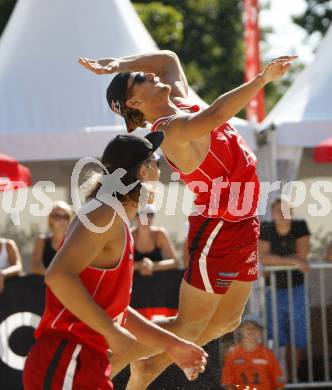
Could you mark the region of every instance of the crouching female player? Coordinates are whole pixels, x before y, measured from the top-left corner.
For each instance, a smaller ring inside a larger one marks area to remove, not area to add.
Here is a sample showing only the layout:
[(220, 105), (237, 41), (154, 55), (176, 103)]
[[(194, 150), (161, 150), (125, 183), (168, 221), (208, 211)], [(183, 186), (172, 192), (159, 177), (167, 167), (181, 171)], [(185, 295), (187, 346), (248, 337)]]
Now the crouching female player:
[[(102, 233), (97, 233), (86, 227), (78, 216), (71, 224), (62, 247), (56, 255), (46, 273), (45, 280), (47, 285), (46, 304), (43, 316), (35, 335), (37, 340), (28, 355), (24, 370), (24, 390), (53, 389), (113, 389), (110, 377), (112, 368), (108, 354), (111, 355), (111, 359), (130, 362), (140, 357), (143, 349), (147, 356), (163, 351), (182, 369), (193, 368), (197, 374), (204, 370), (207, 355), (201, 348), (182, 339), (146, 320), (129, 307), (133, 265), (133, 243), (126, 221), (117, 214), (112, 207), (98, 200), (98, 192), (102, 186), (99, 182), (90, 192), (87, 204), (91, 211), (85, 216), (97, 227), (107, 226), (112, 221), (111, 227)], [(137, 215), (140, 190), (144, 182), (158, 180), (160, 175), (154, 152), (160, 145), (163, 139), (163, 132), (157, 132), (144, 138), (128, 135), (118, 136), (110, 142), (103, 154), (102, 162), (111, 176), (119, 168), (127, 170), (119, 186), (132, 188), (127, 194), (116, 192), (116, 202), (121, 204), (129, 220)], [(118, 190), (113, 186), (109, 192)]]

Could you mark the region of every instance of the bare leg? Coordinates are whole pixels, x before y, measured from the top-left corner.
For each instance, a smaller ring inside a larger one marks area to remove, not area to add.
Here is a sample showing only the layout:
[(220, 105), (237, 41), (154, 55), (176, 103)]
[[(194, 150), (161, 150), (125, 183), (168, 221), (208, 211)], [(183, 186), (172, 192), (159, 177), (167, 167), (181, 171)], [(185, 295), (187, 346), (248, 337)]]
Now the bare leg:
[(130, 361), (126, 360), (126, 361), (119, 359), (115, 356), (110, 359), (112, 366), (111, 378), (113, 378), (129, 364), (136, 361), (141, 358), (145, 357), (149, 357), (157, 354), (161, 352), (157, 350), (142, 344), (137, 344), (137, 350), (131, 355), (131, 359)]
[[(188, 340), (196, 340), (204, 330), (213, 316), (219, 305), (221, 297), (220, 295), (212, 294), (196, 288), (183, 281), (181, 286), (179, 300), (179, 310), (176, 318), (164, 323), (159, 323), (160, 326)], [(137, 389), (141, 390), (145, 388), (149, 382), (153, 380), (164, 368), (168, 366), (171, 362), (166, 353), (158, 355), (148, 359), (141, 360), (131, 366), (131, 376), (126, 389)], [(151, 370), (146, 368), (152, 364)], [(159, 370), (159, 366), (163, 367)]]
[[(225, 334), (233, 331), (239, 326), (242, 314), (250, 294), (252, 285), (252, 282), (242, 282), (234, 281), (225, 295), (214, 295), (202, 291), (203, 295), (206, 294), (219, 298), (219, 303), (208, 323), (203, 332), (192, 332), (187, 328), (191, 328), (191, 324), (196, 316), (203, 317), (206, 313), (197, 305), (197, 301), (193, 303), (194, 310), (191, 310), (191, 317), (187, 319), (188, 323), (179, 322), (180, 328), (176, 328), (177, 320), (167, 326), (167, 329), (189, 340), (194, 341), (200, 345), (204, 345), (208, 342)], [(148, 359), (140, 360), (131, 365), (131, 376), (127, 386), (127, 390), (142, 390), (146, 388), (166, 367), (172, 363), (166, 354), (159, 354)], [(179, 307), (179, 319), (184, 320), (180, 312)]]

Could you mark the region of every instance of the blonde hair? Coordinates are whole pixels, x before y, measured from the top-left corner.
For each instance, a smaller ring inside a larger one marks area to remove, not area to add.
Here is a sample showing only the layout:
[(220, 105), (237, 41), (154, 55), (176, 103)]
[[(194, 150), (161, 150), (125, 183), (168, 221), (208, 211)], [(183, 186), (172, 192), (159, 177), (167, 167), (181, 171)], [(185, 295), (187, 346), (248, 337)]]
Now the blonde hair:
[(48, 217), (48, 227), (51, 232), (53, 229), (53, 227), (51, 215), (55, 209), (60, 209), (64, 211), (69, 217), (69, 221), (72, 219), (73, 215), (73, 211), (70, 205), (64, 201), (58, 200), (53, 202), (53, 206), (51, 211)]

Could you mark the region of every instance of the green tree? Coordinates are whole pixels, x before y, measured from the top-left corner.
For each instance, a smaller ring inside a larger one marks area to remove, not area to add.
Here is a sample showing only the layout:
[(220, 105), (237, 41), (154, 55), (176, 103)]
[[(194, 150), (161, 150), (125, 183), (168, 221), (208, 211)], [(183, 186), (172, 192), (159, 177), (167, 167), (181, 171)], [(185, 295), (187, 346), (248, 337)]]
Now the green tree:
[(331, 0), (306, 0), (307, 4), (307, 8), (303, 15), (295, 17), (293, 17), (294, 22), (305, 29), (309, 34), (319, 31), (323, 36), (328, 28), (332, 20), (332, 4)]
[[(243, 24), (242, 20), (243, 14), (243, 0), (163, 0), (159, 1), (143, 0), (132, 0), (142, 20), (158, 45), (162, 49), (166, 48), (177, 52), (182, 62), (190, 84), (207, 102), (211, 102), (222, 93), (231, 89), (243, 82), (244, 61)], [(1, 34), (16, 3), (16, 0), (0, 0), (0, 34)], [(266, 92), (267, 107), (271, 107), (280, 95), (279, 87), (269, 86)]]
[(161, 49), (172, 47), (174, 49), (179, 50), (183, 41), (184, 22), (183, 15), (174, 8), (170, 6), (167, 6), (157, 2), (153, 2), (149, 4), (142, 4), (138, 3), (134, 4), (136, 10), (147, 27), (148, 26), (153, 32), (153, 37), (156, 42)]
[(161, 2), (152, 2), (148, 0), (135, 1), (136, 9), (147, 28), (161, 49), (166, 48), (177, 52), (183, 64), (190, 84), (206, 101), (210, 102), (223, 92), (229, 90), (243, 81), (243, 36), (242, 13), (242, 0), (185, 0), (181, 1), (171, 0), (165, 0)]
[(16, 0), (0, 0), (0, 37), (6, 25), (12, 11), (16, 3)]

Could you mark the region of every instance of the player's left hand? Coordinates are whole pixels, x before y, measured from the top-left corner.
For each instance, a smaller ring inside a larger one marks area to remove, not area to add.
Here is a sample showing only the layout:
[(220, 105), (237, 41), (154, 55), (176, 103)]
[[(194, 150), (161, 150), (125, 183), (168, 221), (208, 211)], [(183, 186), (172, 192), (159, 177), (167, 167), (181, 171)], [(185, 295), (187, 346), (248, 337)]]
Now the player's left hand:
[(80, 57), (78, 62), (84, 67), (89, 70), (95, 73), (96, 74), (110, 74), (119, 72), (119, 61), (116, 59), (91, 59), (83, 57)]
[(208, 354), (200, 347), (190, 342), (180, 339), (179, 341), (170, 345), (165, 351), (176, 364), (182, 369), (189, 380), (193, 380), (197, 378), (200, 373), (204, 372), (206, 367)]

